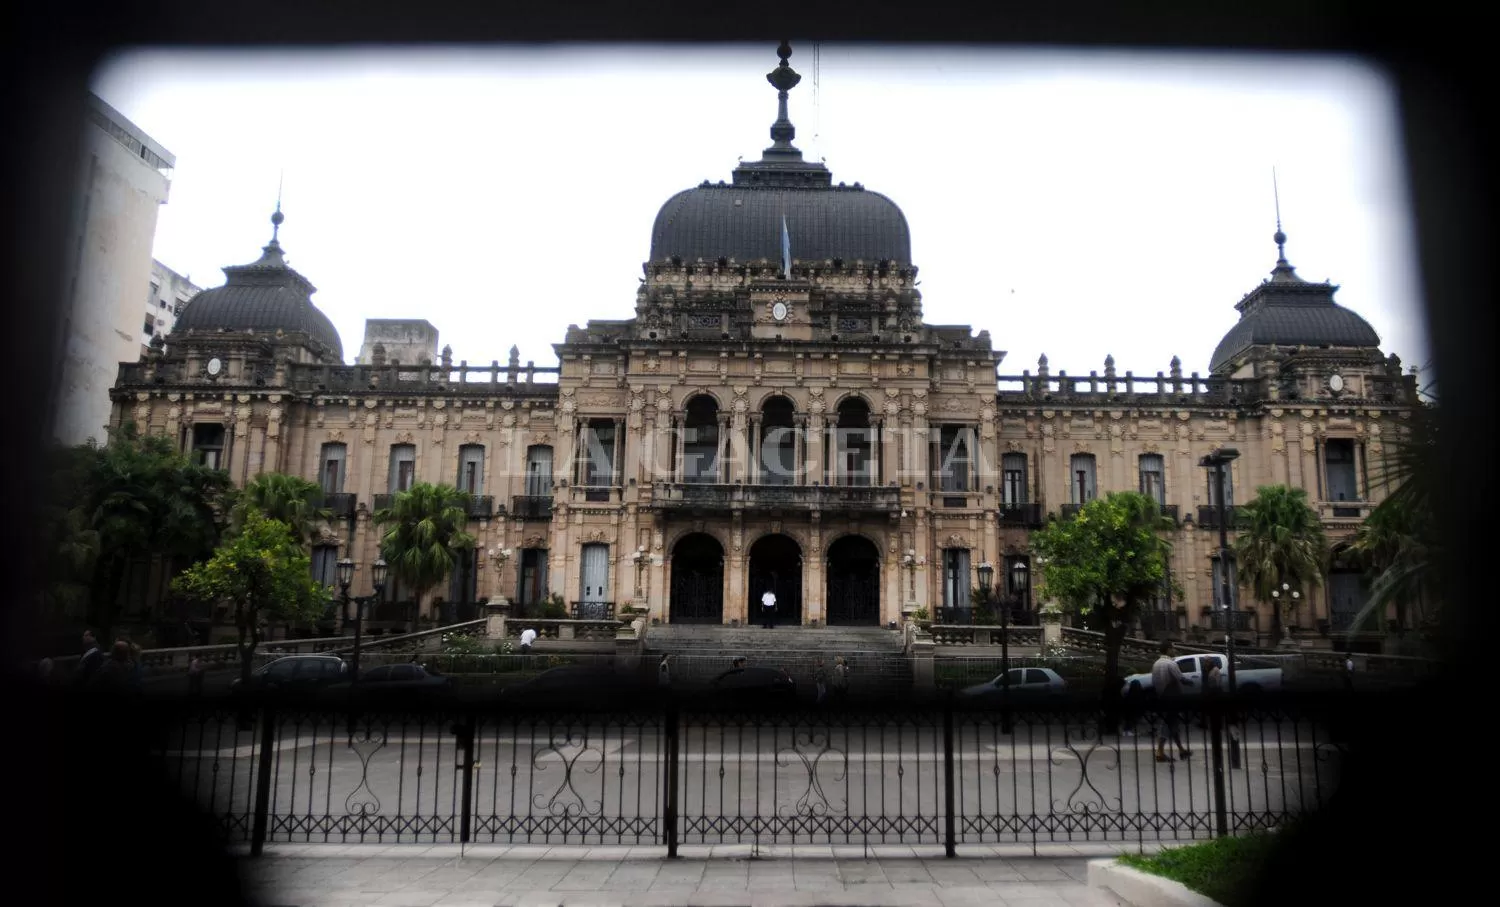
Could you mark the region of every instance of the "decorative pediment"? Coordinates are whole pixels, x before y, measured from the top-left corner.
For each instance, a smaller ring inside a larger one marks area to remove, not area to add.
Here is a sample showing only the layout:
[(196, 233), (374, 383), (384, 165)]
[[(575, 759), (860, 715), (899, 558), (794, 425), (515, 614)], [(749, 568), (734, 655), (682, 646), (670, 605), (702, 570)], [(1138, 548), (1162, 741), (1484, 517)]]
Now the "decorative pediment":
[(966, 549), (972, 547), (966, 538), (957, 534), (951, 534), (944, 540), (943, 547), (947, 548)]
[(395, 434), (393, 442), (401, 444), (410, 444), (414, 442), (414, 434), (410, 431), (406, 431)]

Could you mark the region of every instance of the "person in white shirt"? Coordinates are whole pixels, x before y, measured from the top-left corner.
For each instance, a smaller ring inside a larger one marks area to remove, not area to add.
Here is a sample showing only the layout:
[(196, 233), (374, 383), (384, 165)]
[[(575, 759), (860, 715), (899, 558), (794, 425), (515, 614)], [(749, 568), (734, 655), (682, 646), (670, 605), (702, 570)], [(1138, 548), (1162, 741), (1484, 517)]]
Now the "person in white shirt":
[(521, 632), (520, 641), (520, 650), (522, 654), (529, 654), (532, 650), (532, 646), (538, 635), (536, 630), (528, 627)]
[(1187, 758), (1191, 753), (1181, 740), (1175, 701), (1189, 683), (1173, 657), (1173, 643), (1169, 640), (1163, 640), (1160, 649), (1161, 654), (1151, 668), (1152, 686), (1160, 707), (1164, 710), (1163, 719), (1158, 725), (1155, 746), (1155, 757), (1157, 762), (1170, 762), (1174, 760), (1164, 751), (1169, 738), (1175, 743), (1181, 758)]
[(774, 626), (775, 611), (777, 600), (775, 593), (768, 589), (761, 598), (763, 618), (763, 627), (771, 630)]

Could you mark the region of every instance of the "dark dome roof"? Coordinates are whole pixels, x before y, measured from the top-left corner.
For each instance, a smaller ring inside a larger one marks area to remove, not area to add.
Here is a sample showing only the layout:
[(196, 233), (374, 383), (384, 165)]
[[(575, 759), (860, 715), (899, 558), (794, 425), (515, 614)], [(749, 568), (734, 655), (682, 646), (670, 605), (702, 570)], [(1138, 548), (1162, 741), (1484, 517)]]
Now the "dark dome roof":
[(323, 349), (316, 350), (321, 356), (343, 361), (342, 342), (330, 319), (311, 302), (310, 297), (317, 290), (307, 279), (287, 265), (275, 234), (260, 259), (249, 265), (224, 267), (227, 282), (223, 286), (206, 290), (193, 297), (176, 319), (172, 333), (234, 331), (239, 332), (303, 334)]
[(810, 261), (838, 258), (871, 262), (886, 260), (902, 265), (911, 264), (910, 231), (901, 209), (886, 196), (857, 187), (809, 186), (704, 185), (675, 194), (660, 209), (653, 228), (650, 261), (660, 261), (679, 256), (688, 262), (728, 257), (742, 262), (759, 259), (780, 260), (782, 253), (782, 224), (785, 219), (792, 259)]
[[(1269, 279), (1250, 293), (1236, 306), (1241, 312), (1240, 320), (1227, 332), (1214, 351), (1210, 364), (1210, 372), (1217, 372), (1241, 352), (1252, 347), (1265, 345), (1323, 347), (1379, 347), (1380, 336), (1360, 315), (1335, 303), (1332, 297), (1338, 288), (1328, 283), (1312, 283), (1299, 278), (1282, 253)], [(1278, 232), (1278, 245), (1286, 238)]]

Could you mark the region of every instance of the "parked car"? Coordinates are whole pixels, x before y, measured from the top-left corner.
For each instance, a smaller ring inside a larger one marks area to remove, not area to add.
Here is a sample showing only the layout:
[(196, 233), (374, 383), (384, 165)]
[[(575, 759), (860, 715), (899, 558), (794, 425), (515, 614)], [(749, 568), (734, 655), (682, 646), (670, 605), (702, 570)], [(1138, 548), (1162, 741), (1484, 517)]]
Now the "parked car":
[(795, 700), (797, 693), (796, 683), (785, 669), (765, 667), (731, 668), (715, 677), (710, 686), (714, 697), (750, 702), (789, 702)]
[(278, 658), (253, 671), (247, 684), (237, 678), (231, 684), (232, 692), (271, 691), (289, 693), (319, 690), (347, 679), (347, 665), (340, 656), (326, 654), (309, 655), (289, 655)]
[[(1182, 693), (1189, 695), (1200, 694), (1204, 689), (1203, 678), (1207, 668), (1216, 663), (1220, 666), (1219, 688), (1227, 692), (1229, 688), (1228, 662), (1225, 655), (1218, 653), (1195, 653), (1176, 657), (1175, 661), (1188, 683)], [(1280, 667), (1262, 668), (1247, 668), (1237, 661), (1235, 665), (1237, 691), (1249, 694), (1281, 689), (1283, 680), (1283, 672)], [(1150, 672), (1126, 676), (1122, 691), (1129, 696), (1132, 692), (1147, 693), (1154, 692)]]
[(1033, 698), (1039, 696), (1061, 696), (1067, 691), (1067, 681), (1055, 671), (1048, 668), (1027, 667), (1011, 669), (986, 682), (961, 689), (958, 696), (969, 699), (997, 699), (1005, 695), (1005, 687), (1008, 679), (1009, 695), (1020, 698)]
[(329, 686), (327, 692), (332, 696), (352, 695), (371, 698), (440, 697), (451, 695), (453, 691), (453, 682), (452, 678), (429, 672), (423, 665), (413, 663), (380, 666), (364, 671), (356, 679)]

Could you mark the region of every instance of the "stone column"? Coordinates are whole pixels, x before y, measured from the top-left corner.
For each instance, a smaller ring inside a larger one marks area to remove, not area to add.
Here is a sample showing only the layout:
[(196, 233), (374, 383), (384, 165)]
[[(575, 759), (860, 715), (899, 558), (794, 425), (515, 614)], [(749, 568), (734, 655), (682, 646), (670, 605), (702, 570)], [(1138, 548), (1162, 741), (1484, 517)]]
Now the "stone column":
[(807, 453), (805, 485), (824, 482), (824, 445), (825, 419), (819, 414), (811, 414), (806, 417), (806, 437)]
[(916, 632), (910, 648), (910, 655), (913, 674), (914, 689), (930, 693), (936, 690), (934, 655), (935, 646), (931, 635), (920, 630)]
[(683, 483), (685, 473), (685, 451), (686, 413), (683, 411), (676, 414), (673, 420), (674, 424), (674, 458), (672, 472), (672, 482), (677, 483)]
[(884, 436), (882, 429), (883, 421), (880, 417), (872, 417), (870, 421), (870, 449), (869, 482), (872, 487), (877, 487), (882, 484), (881, 464), (882, 460), (882, 447)]
[(610, 484), (614, 486), (624, 486), (623, 460), (624, 442), (626, 426), (624, 419), (618, 417), (613, 420), (614, 434), (612, 449)]
[(492, 600), (486, 607), (486, 636), (491, 640), (501, 641), (506, 638), (506, 629), (509, 607), (508, 603), (498, 603)]
[(1055, 602), (1048, 602), (1040, 611), (1040, 618), (1043, 630), (1043, 654), (1050, 648), (1062, 645), (1062, 610)]
[(747, 466), (745, 479), (747, 484), (760, 484), (762, 432), (762, 416), (757, 413), (749, 415), (749, 440), (750, 460)]
[(793, 418), (794, 426), (794, 467), (793, 485), (800, 485), (808, 484), (806, 465), (804, 461), (807, 447), (806, 441), (808, 418), (805, 414), (795, 414)]

